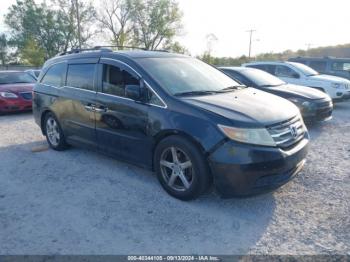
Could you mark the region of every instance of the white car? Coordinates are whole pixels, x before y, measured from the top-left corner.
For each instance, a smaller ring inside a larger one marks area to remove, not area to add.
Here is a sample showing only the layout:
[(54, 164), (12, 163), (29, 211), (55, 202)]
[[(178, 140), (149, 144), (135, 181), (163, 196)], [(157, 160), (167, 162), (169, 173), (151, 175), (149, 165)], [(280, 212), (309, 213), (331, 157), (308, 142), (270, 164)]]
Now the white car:
[(254, 62), (243, 64), (243, 66), (255, 68), (263, 70), (276, 76), (288, 83), (300, 85), (314, 88), (322, 91), (326, 93), (334, 100), (343, 100), (350, 99), (350, 81), (344, 78), (333, 76), (320, 74), (313, 69), (303, 64), (294, 62)]

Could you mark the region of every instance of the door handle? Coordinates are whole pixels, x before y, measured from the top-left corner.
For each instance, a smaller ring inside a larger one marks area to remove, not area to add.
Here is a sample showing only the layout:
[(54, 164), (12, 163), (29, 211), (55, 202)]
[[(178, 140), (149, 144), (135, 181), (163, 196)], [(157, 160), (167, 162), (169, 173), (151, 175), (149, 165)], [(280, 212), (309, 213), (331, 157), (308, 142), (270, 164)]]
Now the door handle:
[(91, 112), (94, 111), (94, 106), (92, 105), (87, 105), (83, 107), (86, 109), (86, 110)]
[(106, 106), (100, 105), (94, 105), (94, 111), (100, 113), (107, 112), (108, 108)]

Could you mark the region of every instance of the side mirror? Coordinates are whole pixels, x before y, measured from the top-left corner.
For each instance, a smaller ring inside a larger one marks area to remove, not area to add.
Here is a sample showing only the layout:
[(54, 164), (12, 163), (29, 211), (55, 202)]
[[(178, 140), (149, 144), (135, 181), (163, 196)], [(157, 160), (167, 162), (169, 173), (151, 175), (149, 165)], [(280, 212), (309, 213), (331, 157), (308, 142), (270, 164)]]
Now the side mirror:
[(126, 85), (125, 88), (125, 96), (128, 98), (135, 100), (135, 101), (144, 102), (148, 101), (148, 90), (143, 79), (140, 79), (140, 84), (138, 85)]
[(138, 101), (140, 101), (142, 97), (141, 92), (141, 87), (138, 85), (126, 85), (125, 88), (125, 96), (128, 98)]
[(301, 76), (297, 73), (293, 73), (292, 76), (294, 78), (299, 79), (300, 77)]

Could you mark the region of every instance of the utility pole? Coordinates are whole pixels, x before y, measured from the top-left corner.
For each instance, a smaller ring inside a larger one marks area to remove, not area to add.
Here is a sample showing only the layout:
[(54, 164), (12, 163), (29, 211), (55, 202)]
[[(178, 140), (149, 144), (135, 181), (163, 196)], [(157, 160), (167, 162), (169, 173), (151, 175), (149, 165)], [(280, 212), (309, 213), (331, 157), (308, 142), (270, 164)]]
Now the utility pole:
[[(77, 21), (78, 33), (78, 41), (79, 47), (81, 50), (81, 31), (80, 20), (79, 9), (79, 5), (78, 0), (75, 0), (76, 12)], [(74, 0), (72, 0), (73, 4), (74, 7)]]
[(253, 33), (257, 31), (253, 29), (251, 29), (246, 31), (247, 32), (250, 34), (249, 47), (249, 53), (248, 57), (250, 60), (251, 56), (252, 41), (252, 39)]

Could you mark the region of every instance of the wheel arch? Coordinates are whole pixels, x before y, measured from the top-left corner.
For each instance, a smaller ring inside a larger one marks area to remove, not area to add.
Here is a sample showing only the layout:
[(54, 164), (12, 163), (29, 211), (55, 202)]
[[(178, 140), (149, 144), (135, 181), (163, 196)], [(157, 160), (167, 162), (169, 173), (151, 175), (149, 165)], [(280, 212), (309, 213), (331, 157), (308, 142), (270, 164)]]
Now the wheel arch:
[(205, 158), (207, 157), (207, 152), (200, 142), (190, 135), (185, 132), (173, 129), (168, 129), (170, 130), (164, 130), (159, 133), (154, 137), (154, 142), (155, 140), (152, 150), (152, 170), (154, 170), (154, 168), (155, 162), (154, 164), (155, 151), (159, 143), (166, 138), (171, 136), (176, 135), (182, 137), (183, 137), (193, 143), (197, 148), (202, 153)]

